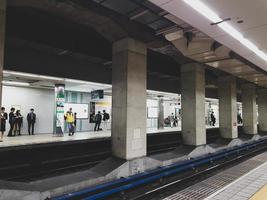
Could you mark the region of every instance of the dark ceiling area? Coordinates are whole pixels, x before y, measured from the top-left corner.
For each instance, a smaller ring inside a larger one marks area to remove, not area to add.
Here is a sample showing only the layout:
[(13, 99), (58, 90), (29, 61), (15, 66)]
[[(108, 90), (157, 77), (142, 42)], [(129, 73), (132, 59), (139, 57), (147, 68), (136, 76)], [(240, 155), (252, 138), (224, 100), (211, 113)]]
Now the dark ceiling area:
[[(111, 83), (112, 49), (112, 42), (117, 39), (129, 36), (134, 37), (147, 43), (148, 47), (148, 56), (147, 60), (148, 68), (148, 87), (151, 89), (164, 89), (170, 92), (175, 92), (179, 91), (180, 64), (192, 61), (183, 56), (161, 36), (161, 32), (165, 31), (169, 28), (178, 28), (165, 19), (161, 17), (163, 13), (155, 8), (149, 10), (145, 5), (148, 1), (109, 0), (101, 1), (68, 0), (64, 1), (60, 0), (42, 0), (38, 1), (28, 0), (21, 1), (17, 0), (8, 1), (6, 28), (6, 38), (5, 69), (58, 76), (107, 83)], [(216, 85), (216, 76), (221, 73), (207, 68), (206, 73), (206, 82), (211, 85)], [(214, 89), (211, 89), (212, 92), (207, 92), (214, 94)], [(125, 10), (126, 6), (129, 10)]]

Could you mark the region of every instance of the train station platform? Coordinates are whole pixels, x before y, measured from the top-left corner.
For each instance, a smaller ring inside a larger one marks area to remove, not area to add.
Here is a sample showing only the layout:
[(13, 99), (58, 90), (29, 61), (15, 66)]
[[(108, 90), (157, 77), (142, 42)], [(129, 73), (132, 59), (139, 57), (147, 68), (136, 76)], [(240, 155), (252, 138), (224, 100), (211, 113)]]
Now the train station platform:
[(201, 181), (200, 180), (186, 188), (167, 197), (163, 200), (266, 200), (267, 198), (266, 188), (267, 182), (267, 153), (266, 151), (243, 162), (213, 175)]
[[(63, 137), (53, 136), (53, 134), (52, 133), (46, 134), (40, 134), (30, 135), (26, 134), (21, 136), (11, 137), (4, 137), (4, 141), (0, 143), (0, 148), (3, 147), (21, 146), (26, 145), (43, 144), (50, 143), (67, 142), (85, 140), (104, 138), (108, 138), (111, 137), (111, 132), (112, 131), (108, 130), (106, 131), (102, 131), (96, 132), (92, 131), (84, 132), (78, 132), (73, 136), (69, 136), (66, 132)], [(164, 129), (150, 128), (146, 129), (148, 134), (163, 133), (172, 132), (177, 132), (181, 131), (181, 127), (175, 127), (173, 128), (169, 127), (165, 127)], [(207, 127), (207, 129), (217, 128), (219, 127)]]
[(246, 199), (255, 200), (266, 200), (267, 198), (267, 162), (264, 163), (253, 170), (246, 174), (241, 177), (235, 181), (221, 189), (206, 199), (207, 200), (248, 200)]

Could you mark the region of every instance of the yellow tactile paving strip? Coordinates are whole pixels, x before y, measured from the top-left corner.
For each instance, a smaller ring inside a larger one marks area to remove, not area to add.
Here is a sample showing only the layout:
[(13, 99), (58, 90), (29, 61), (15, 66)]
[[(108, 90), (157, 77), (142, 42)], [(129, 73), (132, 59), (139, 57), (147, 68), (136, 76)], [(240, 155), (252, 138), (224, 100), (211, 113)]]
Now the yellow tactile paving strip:
[(256, 193), (249, 199), (251, 200), (267, 200), (267, 184), (264, 186)]

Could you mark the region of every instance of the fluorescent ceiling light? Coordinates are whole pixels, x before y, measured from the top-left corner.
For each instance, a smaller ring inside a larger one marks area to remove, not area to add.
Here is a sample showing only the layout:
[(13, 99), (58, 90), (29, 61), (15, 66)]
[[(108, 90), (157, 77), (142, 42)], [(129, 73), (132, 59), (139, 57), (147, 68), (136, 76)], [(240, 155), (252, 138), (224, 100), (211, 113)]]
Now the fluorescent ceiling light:
[(209, 20), (214, 23), (221, 22), (218, 26), (227, 33), (237, 40), (242, 44), (249, 49), (258, 56), (262, 59), (267, 62), (267, 54), (260, 50), (254, 43), (247, 39), (236, 29), (227, 22), (223, 21), (224, 20), (220, 18), (217, 13), (216, 13), (200, 0), (182, 0), (198, 12)]
[(65, 81), (63, 80), (65, 79), (56, 77), (41, 75), (33, 74), (29, 73), (19, 72), (14, 71), (4, 70), (4, 74), (19, 76), (28, 77), (38, 79), (38, 78), (41, 79), (51, 80), (60, 81)]
[(106, 87), (110, 87), (112, 86), (108, 84), (98, 83), (87, 81), (80, 80), (70, 79), (66, 78), (65, 80), (68, 84), (68, 82), (70, 83), (85, 84), (90, 86), (93, 87), (93, 86), (102, 88)]
[(30, 86), (30, 83), (24, 82), (10, 81), (2, 81), (3, 84), (10, 85), (25, 86)]

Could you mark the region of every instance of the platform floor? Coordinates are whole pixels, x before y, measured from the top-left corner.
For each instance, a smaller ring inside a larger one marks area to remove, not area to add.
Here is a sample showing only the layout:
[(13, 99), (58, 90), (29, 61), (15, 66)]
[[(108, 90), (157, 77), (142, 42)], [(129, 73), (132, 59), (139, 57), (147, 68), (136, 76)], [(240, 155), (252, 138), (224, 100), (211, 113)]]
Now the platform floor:
[(267, 162), (265, 162), (265, 163), (261, 165), (235, 181), (230, 184), (226, 186), (209, 197), (204, 200), (246, 200), (250, 199), (251, 200), (267, 200)]
[[(196, 183), (163, 199), (165, 200), (267, 200), (266, 189), (262, 188), (267, 184), (267, 152), (258, 155), (243, 162), (209, 177), (208, 178)], [(264, 198), (258, 198), (264, 195)]]
[[(0, 142), (0, 148), (2, 147), (19, 146), (23, 145), (40, 144), (46, 143), (61, 142), (77, 140), (95, 139), (100, 138), (110, 137), (111, 136), (111, 132), (112, 131), (108, 130), (106, 131), (102, 131), (96, 132), (92, 131), (86, 132), (78, 132), (73, 135), (75, 136), (69, 136), (66, 132), (63, 137), (53, 136), (53, 134), (52, 133), (48, 134), (38, 134), (32, 135), (22, 134), (22, 136), (10, 137), (4, 136), (4, 138), (3, 142)], [(180, 131), (181, 129), (180, 127), (176, 127), (172, 128), (168, 127), (163, 128), (165, 129), (159, 130), (155, 128), (151, 128), (147, 129), (147, 133), (150, 134), (156, 133), (171, 132)]]
[[(0, 149), (1, 147), (20, 146), (24, 145), (41, 144), (48, 143), (61, 142), (79, 140), (95, 139), (100, 138), (110, 137), (111, 136), (111, 132), (112, 131), (108, 130), (106, 131), (102, 131), (96, 132), (92, 131), (86, 132), (78, 132), (73, 135), (75, 136), (69, 136), (66, 132), (63, 137), (53, 136), (53, 134), (52, 133), (46, 134), (36, 134), (34, 135), (22, 134), (22, 136), (10, 137), (4, 136), (4, 138), (3, 142), (0, 142)], [(174, 128), (168, 127), (163, 128), (165, 129), (149, 128), (147, 129), (147, 133), (150, 134), (157, 133), (172, 132), (181, 131), (181, 127), (172, 127)], [(214, 128), (218, 128), (218, 126), (213, 127), (207, 126), (207, 129)]]

